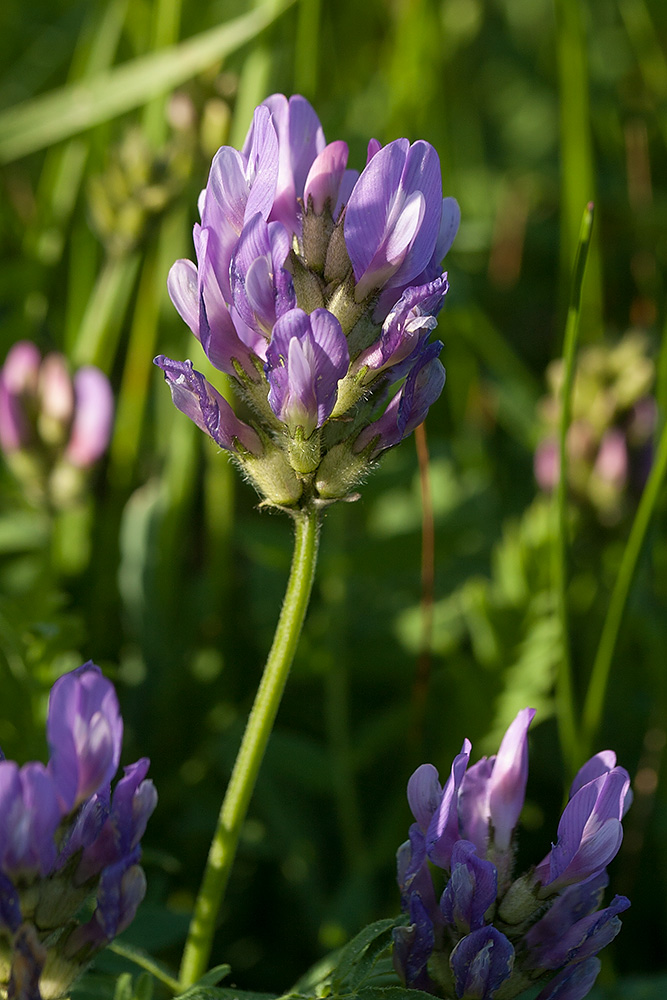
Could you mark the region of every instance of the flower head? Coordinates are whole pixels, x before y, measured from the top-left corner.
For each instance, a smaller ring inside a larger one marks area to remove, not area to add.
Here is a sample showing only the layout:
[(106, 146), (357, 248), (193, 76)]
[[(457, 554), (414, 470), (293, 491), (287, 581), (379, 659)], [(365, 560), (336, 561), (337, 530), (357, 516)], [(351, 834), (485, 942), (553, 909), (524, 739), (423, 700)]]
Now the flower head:
[(37, 504), (48, 502), (57, 506), (67, 506), (78, 498), (85, 484), (87, 471), (98, 461), (106, 449), (110, 439), (114, 407), (112, 391), (107, 377), (95, 366), (84, 366), (71, 376), (65, 358), (55, 351), (42, 358), (37, 346), (28, 341), (18, 341), (10, 350), (0, 373), (0, 446), (9, 465), (31, 500)]
[[(0, 990), (8, 985), (9, 995), (44, 1000), (64, 995), (90, 958), (129, 925), (145, 893), (145, 877), (140, 865), (140, 840), (158, 799), (152, 782), (146, 778), (147, 758), (129, 766), (111, 794), (110, 783), (118, 767), (123, 728), (115, 692), (98, 667), (90, 662), (58, 679), (52, 688), (47, 725), (50, 759), (47, 767), (36, 761), (21, 766), (0, 756)], [(78, 925), (76, 915), (89, 896), (97, 902), (91, 919)]]
[(384, 147), (372, 140), (362, 175), (347, 168), (348, 148), (340, 139), (328, 144), (316, 114), (304, 97), (275, 94), (256, 109), (242, 151), (223, 146), (214, 157), (206, 187), (199, 199), (201, 222), (193, 227), (197, 263), (181, 259), (174, 264), (167, 279), (170, 297), (214, 366), (227, 374), (254, 416), (248, 424), (239, 422), (217, 391), (189, 364), (158, 356), (175, 404), (239, 463), (268, 503), (295, 508), (315, 506), (348, 496), (381, 452), (398, 444), (423, 420), (445, 384), (439, 342), (429, 343), (448, 285), (439, 263), (454, 239), (459, 217), (455, 200), (443, 197), (438, 154), (430, 144), (399, 139)]
[[(610, 750), (595, 755), (578, 772), (559, 825), (558, 840), (540, 865), (515, 879), (512, 873), (517, 824), (525, 796), (528, 761), (527, 732), (535, 713), (531, 708), (520, 711), (506, 732), (497, 755), (469, 766), (471, 744), (466, 740), (443, 787), (436, 769), (428, 763), (417, 769), (408, 782), (408, 802), (416, 821), (396, 856), (402, 909), (408, 916), (408, 925), (394, 929), (394, 964), (404, 984), (449, 998), (491, 1000), (497, 993), (508, 1000), (546, 982), (538, 1000), (581, 1000), (592, 987), (600, 965), (595, 956), (620, 931), (620, 915), (630, 904), (624, 896), (615, 896), (609, 906), (599, 909), (608, 880), (605, 868), (617, 851), (622, 833), (620, 821), (629, 802), (629, 779)], [(441, 900), (436, 904), (439, 889), (433, 873), (443, 871)]]

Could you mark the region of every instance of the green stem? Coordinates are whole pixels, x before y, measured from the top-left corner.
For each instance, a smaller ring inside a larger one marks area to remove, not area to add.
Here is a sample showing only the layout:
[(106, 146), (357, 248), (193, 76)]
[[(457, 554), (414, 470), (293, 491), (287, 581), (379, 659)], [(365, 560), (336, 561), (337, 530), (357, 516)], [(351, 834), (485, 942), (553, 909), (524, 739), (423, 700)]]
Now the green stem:
[(319, 528), (319, 515), (311, 512), (301, 512), (295, 515), (295, 546), (288, 584), (275, 635), (221, 808), (183, 954), (179, 978), (182, 991), (191, 986), (203, 975), (208, 965), (217, 916), (235, 855), (242, 827), (301, 632), (310, 596), (316, 563)]
[(619, 630), (628, 595), (636, 567), (653, 511), (656, 505), (667, 471), (667, 422), (662, 431), (656, 456), (637, 510), (615, 582), (592, 670), (584, 707), (582, 725), (585, 756), (590, 755), (592, 743), (600, 726), (606, 689)]
[(561, 393), (561, 415), (559, 431), (559, 446), (560, 472), (555, 498), (555, 525), (552, 561), (557, 614), (561, 625), (562, 658), (556, 681), (557, 721), (562, 752), (568, 768), (574, 773), (578, 756), (578, 742), (571, 663), (567, 599), (567, 545), (568, 523), (567, 484), (567, 433), (571, 417), (571, 405), (583, 279), (593, 223), (593, 205), (589, 204), (584, 212), (573, 276), (565, 335), (563, 355), (564, 372)]

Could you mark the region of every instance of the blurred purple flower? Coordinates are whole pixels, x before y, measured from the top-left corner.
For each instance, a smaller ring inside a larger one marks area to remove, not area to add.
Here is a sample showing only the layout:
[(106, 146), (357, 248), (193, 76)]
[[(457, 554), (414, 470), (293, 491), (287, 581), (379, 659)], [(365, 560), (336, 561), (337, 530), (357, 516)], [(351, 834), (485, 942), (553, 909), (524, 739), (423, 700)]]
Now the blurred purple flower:
[(515, 955), (514, 948), (506, 936), (492, 926), (486, 926), (473, 931), (459, 940), (450, 954), (450, 963), (455, 979), (457, 997), (464, 997), (468, 1000), (491, 1000), (496, 990), (511, 976)]

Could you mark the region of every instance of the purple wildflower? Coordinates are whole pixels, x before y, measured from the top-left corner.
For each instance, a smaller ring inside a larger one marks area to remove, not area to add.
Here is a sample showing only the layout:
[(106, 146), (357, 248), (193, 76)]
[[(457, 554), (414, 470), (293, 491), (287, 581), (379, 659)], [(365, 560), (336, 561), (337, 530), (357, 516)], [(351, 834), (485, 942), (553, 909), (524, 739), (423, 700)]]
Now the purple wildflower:
[(347, 342), (337, 319), (325, 309), (318, 309), (309, 315), (299, 309), (291, 309), (276, 322), (267, 353), (266, 373), (270, 388), (268, 399), (274, 413), (294, 434), (299, 426), (307, 439), (317, 427), (321, 427), (332, 411), (336, 401), (338, 383), (348, 369), (349, 357)]
[(450, 956), (450, 963), (455, 979), (457, 998), (467, 997), (471, 1000), (491, 1000), (496, 990), (511, 976), (515, 955), (514, 948), (505, 935), (490, 925), (475, 930), (458, 941)]
[[(255, 416), (253, 426), (236, 421), (227, 403), (189, 364), (158, 357), (176, 406), (237, 460), (268, 504), (306, 508), (346, 497), (381, 452), (396, 445), (422, 421), (444, 385), (444, 370), (438, 359), (442, 344), (428, 344), (448, 286), (439, 262), (451, 244), (459, 219), (454, 199), (443, 199), (438, 154), (430, 144), (399, 139), (383, 148), (375, 139), (369, 143), (366, 168), (360, 175), (347, 167), (348, 147), (339, 139), (328, 144), (316, 113), (304, 97), (273, 94), (257, 109), (241, 152), (223, 146), (216, 155), (199, 203), (201, 222), (193, 228), (197, 262), (178, 260), (169, 272), (168, 287), (173, 302), (214, 366), (226, 373)], [(398, 390), (387, 406), (385, 392), (393, 383)]]
[[(514, 833), (524, 801), (528, 769), (527, 734), (535, 713), (531, 708), (520, 711), (505, 733), (497, 755), (468, 766), (472, 746), (466, 739), (443, 788), (436, 769), (428, 763), (418, 768), (408, 782), (408, 801), (415, 820), (396, 858), (402, 912), (409, 914), (410, 926), (397, 929), (394, 939), (396, 969), (405, 983), (454, 1000), (493, 997), (499, 989), (507, 1000), (542, 982), (541, 1000), (581, 1000), (592, 986), (600, 966), (595, 957), (620, 932), (620, 915), (631, 903), (617, 895), (608, 906), (600, 908), (608, 880), (605, 869), (620, 845), (620, 822), (629, 801), (629, 778), (611, 751), (603, 751), (587, 761), (575, 777), (559, 827), (558, 842), (539, 866), (512, 880)], [(434, 905), (440, 884), (443, 888), (439, 906)], [(431, 954), (423, 954), (432, 938)], [(437, 868), (445, 872), (439, 881)]]
[[(49, 997), (68, 994), (72, 982), (92, 956), (130, 923), (145, 893), (145, 877), (140, 866), (140, 840), (158, 798), (151, 781), (146, 778), (147, 758), (129, 766), (111, 794), (109, 785), (117, 769), (122, 739), (122, 723), (113, 686), (91, 662), (57, 680), (52, 689), (47, 724), (47, 736), (51, 755), (48, 767), (36, 761), (19, 767), (15, 762), (0, 759), (0, 989), (8, 987), (8, 995), (41, 1000), (40, 975), (47, 968)], [(92, 893), (97, 895), (97, 907), (89, 923), (79, 926), (75, 921), (82, 904)]]

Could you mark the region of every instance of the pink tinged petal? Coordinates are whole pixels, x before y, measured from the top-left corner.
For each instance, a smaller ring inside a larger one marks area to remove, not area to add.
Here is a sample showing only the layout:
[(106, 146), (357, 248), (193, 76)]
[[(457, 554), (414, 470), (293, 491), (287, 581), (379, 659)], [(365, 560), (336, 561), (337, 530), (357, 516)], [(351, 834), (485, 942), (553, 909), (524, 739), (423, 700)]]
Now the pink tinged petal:
[(413, 815), (421, 830), (425, 833), (442, 796), (442, 786), (440, 785), (438, 771), (432, 764), (423, 764), (413, 773), (408, 782), (407, 789), (408, 802)]
[(4, 375), (0, 372), (0, 445), (5, 452), (9, 454), (29, 444), (31, 437), (30, 426), (21, 400), (8, 391), (5, 380)]
[(154, 363), (163, 370), (175, 406), (195, 423), (199, 428), (212, 437), (221, 448), (232, 451), (237, 451), (236, 443), (237, 439), (245, 449), (255, 455), (262, 455), (263, 449), (260, 438), (252, 428), (238, 419), (229, 404), (214, 387), (210, 385), (201, 373), (194, 370), (190, 361), (178, 362), (162, 356), (154, 358)]
[(45, 357), (40, 368), (38, 389), (40, 410), (42, 415), (64, 426), (71, 421), (74, 408), (74, 392), (71, 379), (65, 359), (60, 353), (52, 352)]
[(509, 727), (504, 736), (496, 758), (489, 786), (489, 801), (490, 817), (494, 832), (494, 845), (503, 852), (508, 849), (524, 803), (528, 769), (527, 731), (535, 715), (535, 710), (531, 708), (521, 709)]
[(55, 682), (50, 693), (47, 723), (47, 739), (51, 754), (49, 769), (66, 811), (71, 810), (111, 780), (118, 767), (122, 742), (123, 724), (114, 687), (102, 674), (99, 668), (89, 661), (80, 668), (62, 676)]
[(594, 468), (595, 473), (601, 480), (618, 488), (623, 487), (627, 480), (629, 459), (625, 434), (619, 428), (612, 428), (605, 433), (601, 441)]
[(316, 157), (324, 148), (326, 143), (321, 125), (314, 110), (307, 100), (299, 95), (294, 95), (288, 100), (283, 94), (273, 94), (263, 102), (271, 113), (279, 144), (279, 167), (275, 197), (270, 217), (272, 221), (281, 221), (291, 233), (301, 233), (300, 211), (296, 198), (302, 198), (307, 175)]
[(114, 399), (109, 381), (101, 371), (93, 366), (86, 366), (76, 372), (73, 379), (75, 402), (74, 417), (65, 456), (72, 464), (82, 468), (90, 467), (99, 459), (106, 449), (110, 440), (114, 410)]
[(32, 436), (30, 422), (26, 412), (24, 398), (36, 396), (41, 362), (41, 355), (36, 345), (29, 341), (18, 341), (9, 351), (0, 375), (0, 444), (6, 453), (10, 453), (28, 445)]
[(458, 812), (458, 794), (462, 778), (467, 766), (472, 746), (468, 739), (463, 742), (462, 751), (455, 758), (439, 804), (429, 824), (426, 835), (426, 848), (429, 859), (440, 868), (450, 869), (451, 854), (454, 843), (459, 839)]
[(41, 358), (40, 350), (31, 341), (23, 340), (13, 344), (8, 353), (2, 371), (7, 389), (11, 394), (35, 394), (37, 390)]
[(192, 261), (186, 259), (176, 260), (170, 269), (167, 280), (167, 289), (172, 302), (181, 317), (195, 336), (199, 338), (199, 278), (197, 268)]
[(305, 184), (303, 198), (307, 210), (311, 197), (313, 202), (313, 210), (317, 215), (321, 215), (328, 201), (331, 212), (336, 207), (349, 153), (347, 144), (339, 139), (328, 145), (318, 154), (309, 171)]
[(596, 958), (590, 958), (583, 962), (567, 967), (559, 972), (538, 995), (536, 1000), (581, 1000), (588, 995), (596, 980), (601, 967), (600, 961)]

